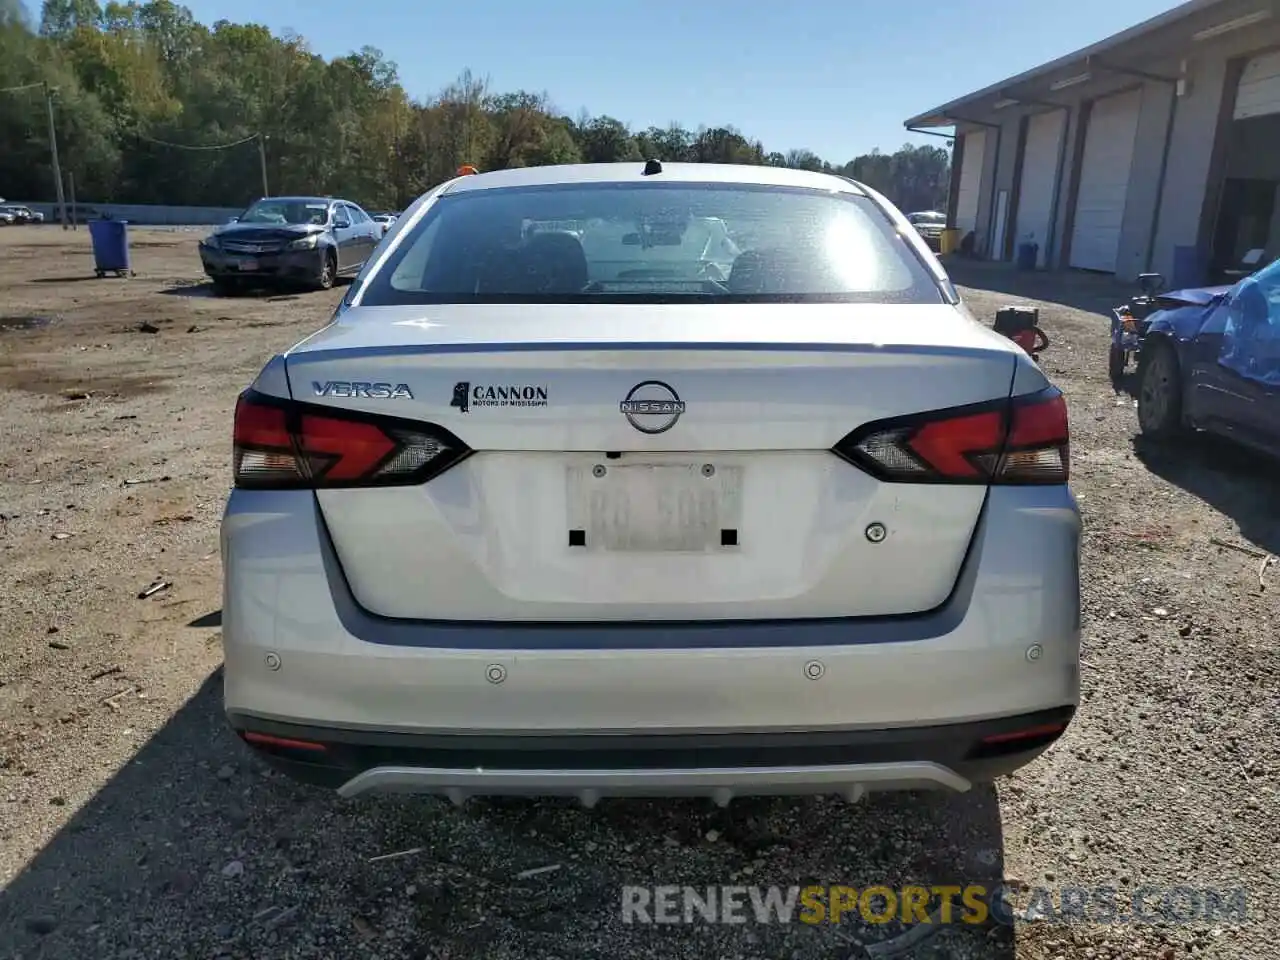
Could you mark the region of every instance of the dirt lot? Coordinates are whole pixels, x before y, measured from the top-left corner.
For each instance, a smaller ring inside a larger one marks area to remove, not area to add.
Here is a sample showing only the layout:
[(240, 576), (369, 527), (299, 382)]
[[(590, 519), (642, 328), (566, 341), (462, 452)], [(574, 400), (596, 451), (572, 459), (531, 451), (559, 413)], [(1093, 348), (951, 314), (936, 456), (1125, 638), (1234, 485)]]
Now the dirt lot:
[[(229, 480), (229, 424), (236, 394), (269, 356), (323, 323), (342, 292), (215, 299), (201, 282), (193, 232), (134, 231), (135, 279), (94, 279), (87, 235), (50, 228), (0, 229), (0, 879), (0, 955), (26, 958), (299, 957), (460, 958), (464, 957), (863, 958), (865, 946), (900, 935), (900, 925), (631, 926), (620, 923), (620, 884), (930, 883), (1011, 878), (1048, 888), (1110, 886), (1122, 892), (1179, 885), (1247, 890), (1249, 922), (1066, 924), (1045, 921), (946, 929), (906, 954), (913, 957), (1100, 958), (1262, 957), (1279, 955), (1280, 740), (1277, 736), (1280, 567), (1260, 586), (1262, 558), (1280, 551), (1280, 487), (1253, 458), (1205, 441), (1163, 454), (1136, 445), (1133, 399), (1106, 382), (1102, 310), (1115, 293), (1104, 284), (1017, 276), (989, 267), (956, 272), (974, 311), (989, 319), (997, 303), (1038, 297), (1052, 344), (1044, 364), (1071, 402), (1075, 488), (1086, 516), (1083, 711), (1061, 744), (1015, 778), (964, 796), (886, 796), (852, 807), (837, 801), (740, 801), (723, 811), (702, 803), (610, 802), (588, 812), (562, 802), (343, 801), (265, 773), (225, 731), (220, 715), (217, 523)], [(156, 580), (172, 585), (143, 600), (138, 595)]]

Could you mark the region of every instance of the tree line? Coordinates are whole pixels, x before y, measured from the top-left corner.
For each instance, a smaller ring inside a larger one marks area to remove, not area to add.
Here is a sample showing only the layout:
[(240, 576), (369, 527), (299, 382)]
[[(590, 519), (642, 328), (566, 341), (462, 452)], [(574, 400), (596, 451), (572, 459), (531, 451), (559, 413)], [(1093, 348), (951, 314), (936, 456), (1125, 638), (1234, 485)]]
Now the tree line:
[(467, 163), (483, 170), (568, 162), (637, 161), (654, 156), (670, 161), (764, 164), (838, 173), (865, 182), (906, 210), (942, 209), (949, 183), (949, 153), (940, 147), (907, 145), (891, 154), (874, 151), (837, 165), (806, 150), (770, 151), (732, 126), (690, 130), (676, 124), (637, 131), (608, 115), (570, 117), (559, 111), (545, 93), (493, 91), (486, 79), (466, 72), (430, 101), (414, 101), (400, 84), (396, 66), (372, 46), (330, 61), (312, 52), (302, 37), (220, 19), (210, 26), (199, 23), (188, 9), (170, 0), (100, 4), (95, 0), (44, 0), (38, 23), (30, 23), (19, 0), (0, 0), (0, 196), (51, 199), (54, 190), (44, 89), (52, 89), (61, 168), (74, 177), (77, 196), (85, 201), (237, 206), (262, 194), (262, 155), (270, 192), (347, 196), (372, 209), (399, 209)]

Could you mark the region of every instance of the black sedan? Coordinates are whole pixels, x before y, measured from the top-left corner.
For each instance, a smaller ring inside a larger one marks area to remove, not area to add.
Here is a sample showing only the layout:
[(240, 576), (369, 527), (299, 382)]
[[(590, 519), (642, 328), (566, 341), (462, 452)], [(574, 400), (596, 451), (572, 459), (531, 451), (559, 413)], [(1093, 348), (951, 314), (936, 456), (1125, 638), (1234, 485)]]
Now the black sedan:
[(382, 238), (382, 228), (361, 207), (347, 200), (322, 197), (277, 197), (260, 199), (230, 223), (217, 229), (199, 245), (205, 272), (219, 292), (231, 292), (249, 285), (276, 284), (300, 284), (328, 290), (339, 277), (357, 275)]
[(941, 248), (941, 234), (946, 225), (946, 214), (933, 211), (907, 213), (907, 219), (933, 251), (938, 252)]

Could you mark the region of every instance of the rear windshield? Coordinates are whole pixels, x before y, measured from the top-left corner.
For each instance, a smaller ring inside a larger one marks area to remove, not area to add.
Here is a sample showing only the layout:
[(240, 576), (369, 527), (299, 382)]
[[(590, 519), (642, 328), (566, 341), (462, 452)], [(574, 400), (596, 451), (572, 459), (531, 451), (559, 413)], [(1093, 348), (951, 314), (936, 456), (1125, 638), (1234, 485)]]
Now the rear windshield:
[(590, 183), (523, 188), (501, 188), (467, 191), (438, 198), (365, 286), (360, 300), (367, 305), (462, 303), (679, 302), (691, 300), (759, 302), (943, 302), (939, 284), (882, 211), (864, 196), (841, 192), (734, 184)]

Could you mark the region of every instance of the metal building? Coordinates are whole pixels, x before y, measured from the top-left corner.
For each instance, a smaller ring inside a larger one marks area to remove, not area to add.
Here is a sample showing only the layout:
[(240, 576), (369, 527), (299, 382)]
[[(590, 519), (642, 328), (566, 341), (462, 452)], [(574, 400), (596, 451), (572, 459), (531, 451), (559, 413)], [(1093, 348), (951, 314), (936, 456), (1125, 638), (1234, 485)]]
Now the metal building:
[(1161, 272), (1178, 286), (1219, 280), (1259, 248), (1270, 258), (1280, 257), (1280, 0), (1192, 0), (1101, 42), (913, 117), (905, 125), (917, 132), (955, 129), (948, 224), (974, 235), (974, 253), (987, 259), (1012, 260), (1021, 244), (1036, 243), (1039, 266), (1099, 271), (1130, 279), (1149, 269)]

